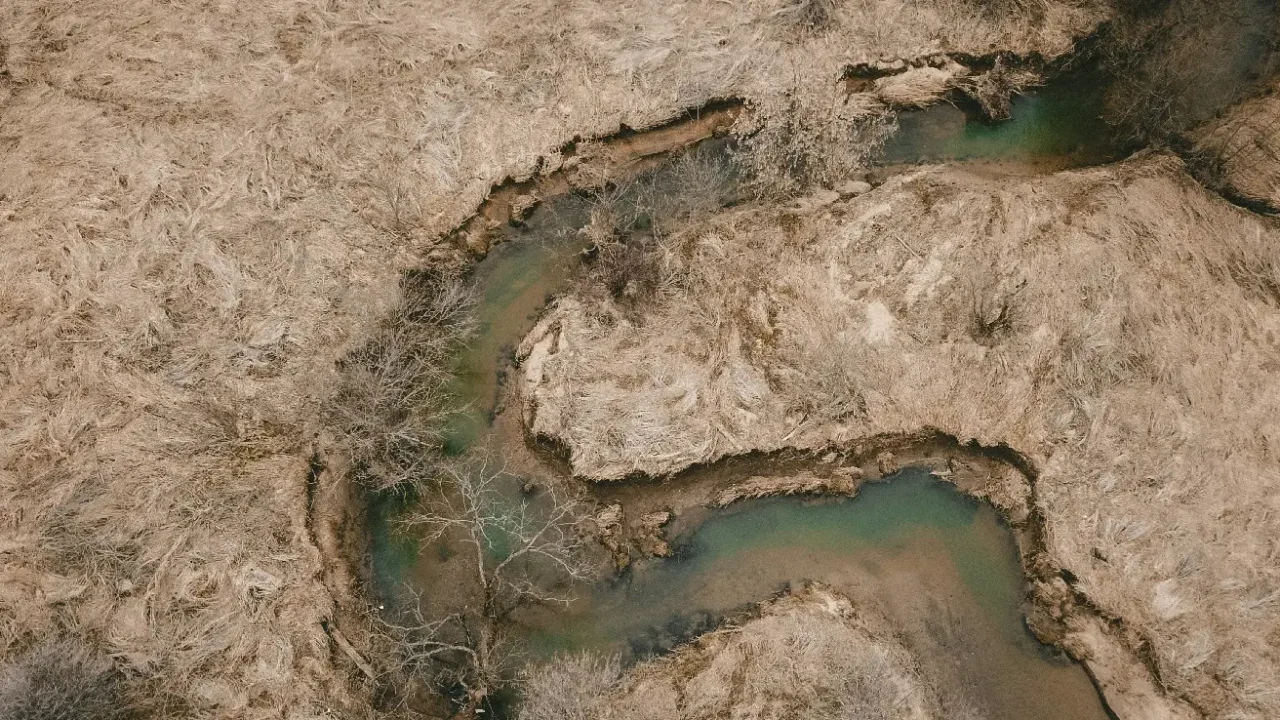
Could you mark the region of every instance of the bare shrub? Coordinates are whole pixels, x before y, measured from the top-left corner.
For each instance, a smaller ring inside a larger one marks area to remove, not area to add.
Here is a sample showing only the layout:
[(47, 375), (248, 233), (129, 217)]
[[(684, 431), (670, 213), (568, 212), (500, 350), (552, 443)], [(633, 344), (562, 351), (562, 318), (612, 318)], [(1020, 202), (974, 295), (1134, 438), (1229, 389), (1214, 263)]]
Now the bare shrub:
[(788, 92), (777, 94), (757, 103), (749, 120), (736, 129), (741, 138), (741, 161), (751, 176), (758, 194), (790, 194), (815, 185), (831, 186), (862, 171), (896, 129), (896, 117), (879, 102), (857, 94), (847, 97), (831, 83), (809, 77), (797, 70)]
[(586, 275), (586, 281), (605, 293), (615, 301), (630, 307), (634, 307), (655, 296), (664, 283), (665, 275), (660, 252), (652, 241), (614, 242), (597, 247), (595, 258)]
[(1019, 282), (1011, 288), (991, 287), (984, 288), (970, 287), (970, 294), (971, 301), (969, 331), (971, 337), (980, 344), (988, 346), (994, 345), (1013, 331), (1015, 319), (1014, 299), (1026, 286), (1026, 280)]
[(993, 69), (967, 77), (961, 84), (961, 88), (978, 103), (985, 115), (991, 120), (1002, 120), (1009, 118), (1012, 108), (1012, 98), (1029, 87), (1042, 84), (1043, 80), (1039, 74), (1029, 70), (1011, 67), (1001, 59), (997, 59)]
[(8, 720), (123, 720), (136, 716), (123, 701), (119, 676), (114, 672), (109, 660), (93, 653), (81, 643), (65, 640), (41, 642), (0, 670), (0, 716)]
[(779, 20), (789, 27), (804, 33), (817, 33), (827, 29), (835, 22), (835, 12), (840, 0), (789, 0), (779, 8), (772, 13), (772, 17)]
[(1118, 4), (1118, 16), (1105, 34), (1100, 45), (1102, 60), (1114, 79), (1106, 94), (1105, 116), (1127, 140), (1146, 143), (1165, 142), (1185, 132), (1243, 96), (1248, 89), (1252, 74), (1266, 58), (1267, 48), (1275, 32), (1274, 11), (1253, 0), (1232, 0), (1212, 4), (1198, 0), (1130, 0)]
[(598, 243), (624, 238), (636, 232), (662, 238), (688, 223), (690, 219), (702, 217), (737, 199), (740, 175), (737, 160), (723, 141), (714, 141), (697, 146), (679, 154), (668, 163), (629, 182), (609, 187), (592, 198), (592, 223), (588, 230)]
[(641, 665), (629, 672), (619, 691), (607, 695), (606, 712), (595, 715), (623, 720), (653, 720), (673, 718), (751, 718), (755, 720), (788, 720), (795, 717), (828, 720), (886, 720), (910, 717), (926, 720), (940, 716), (936, 695), (926, 682), (910, 652), (894, 638), (880, 618), (854, 609), (847, 599), (824, 590), (807, 589), (765, 605), (759, 616), (737, 626), (709, 633), (673, 654)]
[(469, 311), (473, 303), (472, 293), (459, 278), (422, 271), (405, 279), (403, 300), (366, 345), (342, 360), (343, 382), (328, 408), (331, 421), (339, 430), (353, 461), (353, 475), (366, 486), (380, 490), (402, 487), (429, 476), (435, 469), (447, 419), (460, 409), (446, 389), (451, 376), (450, 362), (460, 343), (470, 335), (473, 326)]
[(1215, 191), (1231, 196), (1234, 201), (1260, 211), (1277, 212), (1277, 190), (1280, 186), (1280, 143), (1280, 98), (1271, 96), (1237, 106), (1219, 122), (1212, 122), (1197, 131), (1195, 144), (1185, 155), (1189, 168), (1199, 181)]
[(739, 172), (734, 159), (725, 149), (718, 147), (697, 147), (681, 154), (670, 163), (632, 182), (600, 193), (592, 200), (591, 221), (584, 231), (594, 243), (592, 257), (584, 272), (583, 285), (588, 292), (594, 291), (630, 310), (657, 295), (676, 280), (670, 263), (666, 262), (667, 248), (663, 241), (680, 228), (719, 209), (737, 198)]
[(541, 605), (566, 605), (573, 599), (573, 583), (593, 576), (595, 569), (585, 536), (578, 531), (578, 522), (584, 514), (577, 500), (549, 484), (534, 498), (513, 498), (498, 489), (512, 478), (483, 464), (473, 467), (459, 463), (446, 469), (444, 484), (425, 508), (407, 517), (406, 524), (425, 529), (424, 543), (444, 539), (464, 545), (473, 560), (473, 600), (459, 611), (440, 617), (427, 617), (419, 605), (409, 610), (407, 621), (389, 626), (400, 638), (406, 662), (443, 685), (454, 684), (464, 689), (470, 703), (478, 703), (500, 684), (513, 652), (509, 628), (512, 615), (519, 609)]
[(518, 716), (519, 720), (594, 720), (599, 717), (606, 695), (618, 687), (622, 674), (620, 661), (616, 655), (604, 656), (591, 653), (581, 653), (557, 658), (553, 661), (524, 670), (521, 675), (522, 700)]

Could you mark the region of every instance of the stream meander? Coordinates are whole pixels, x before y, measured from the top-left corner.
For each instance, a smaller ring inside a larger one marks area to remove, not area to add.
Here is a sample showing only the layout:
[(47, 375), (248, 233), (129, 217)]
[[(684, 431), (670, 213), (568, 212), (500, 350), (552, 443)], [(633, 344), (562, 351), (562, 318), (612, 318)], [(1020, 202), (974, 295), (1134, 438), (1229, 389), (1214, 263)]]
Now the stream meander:
[[(677, 643), (713, 627), (722, 618), (804, 580), (822, 580), (889, 619), (950, 707), (977, 708), (980, 718), (1100, 720), (1108, 716), (1083, 668), (1056, 650), (1038, 643), (1023, 621), (1024, 577), (1014, 536), (995, 510), (922, 471), (907, 469), (882, 482), (864, 485), (855, 499), (762, 499), (707, 511), (702, 522), (669, 538), (678, 550), (672, 558), (648, 562), (582, 591), (571, 608), (524, 614), (521, 629), (531, 660), (583, 649), (620, 653), (628, 662), (670, 650)], [(499, 456), (515, 450), (533, 458), (517, 433), (492, 431), (494, 416), (501, 413), (501, 378), (513, 347), (529, 330), (548, 297), (566, 288), (586, 243), (577, 231), (590, 219), (587, 201), (571, 195), (543, 202), (520, 227), (503, 229), (505, 237), (473, 271), (480, 295), (478, 337), (458, 361), (455, 391), (471, 408), (450, 425), (449, 450), (456, 453), (478, 445)], [(1113, 150), (1096, 128), (1096, 105), (1080, 101), (1079, 88), (1048, 88), (1015, 101), (1012, 119), (996, 126), (967, 121), (959, 110), (945, 104), (901, 118), (901, 133), (885, 148), (885, 165), (960, 159), (1075, 165), (1111, 158)], [(393, 607), (406, 585), (425, 596), (447, 595), (453, 550), (439, 542), (429, 548), (390, 531), (397, 503), (383, 503), (371, 510), (373, 573), (380, 592)], [(547, 462), (535, 470), (546, 476), (563, 472)], [(663, 483), (652, 483), (651, 492), (663, 493)]]

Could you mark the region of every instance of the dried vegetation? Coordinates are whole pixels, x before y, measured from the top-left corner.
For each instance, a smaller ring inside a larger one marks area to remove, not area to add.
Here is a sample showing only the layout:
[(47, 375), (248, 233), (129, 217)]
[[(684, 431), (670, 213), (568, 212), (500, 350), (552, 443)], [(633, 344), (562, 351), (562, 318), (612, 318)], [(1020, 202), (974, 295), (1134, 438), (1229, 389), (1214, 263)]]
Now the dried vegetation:
[[(549, 318), (528, 394), (531, 427), (568, 447), (575, 474), (606, 481), (637, 472), (660, 475), (731, 454), (790, 447), (815, 448), (929, 428), (988, 446), (1005, 444), (1025, 454), (1040, 471), (1035, 500), (1047, 523), (1048, 557), (1103, 616), (1121, 621), (1119, 637), (1134, 654), (1120, 664), (1086, 623), (1069, 625), (1075, 647), (1105, 684), (1141, 654), (1151, 661), (1176, 711), (1182, 699), (1208, 717), (1267, 718), (1280, 715), (1280, 564), (1280, 423), (1280, 297), (1276, 296), (1280, 228), (1205, 192), (1170, 155), (1148, 154), (1114, 166), (1017, 181), (946, 169), (921, 169), (847, 202), (819, 195), (793, 209), (751, 206), (727, 210), (673, 239), (685, 283), (643, 309), (644, 324), (601, 324), (591, 298), (567, 298)], [(1127, 689), (1116, 680), (1107, 699), (1121, 709)]]
[(47, 639), (31, 648), (0, 669), (0, 716), (9, 720), (129, 720), (139, 716), (122, 690), (122, 678), (113, 669), (110, 660), (101, 654), (96, 654), (80, 641)]
[(406, 276), (401, 304), (379, 326), (367, 343), (341, 360), (342, 382), (324, 410), (351, 465), (352, 477), (374, 492), (404, 491), (417, 486), (425, 487), (442, 472), (442, 460), (448, 420), (459, 411), (461, 402), (450, 395), (448, 385), (453, 376), (452, 360), (472, 330), (471, 306), (474, 298), (459, 278), (422, 270)]
[(530, 673), (529, 691), (521, 720), (557, 720), (561, 718), (592, 718), (598, 720), (705, 720), (727, 717), (749, 720), (784, 720), (791, 718), (882, 720), (924, 720), (941, 717), (937, 701), (909, 652), (901, 646), (881, 620), (856, 610), (848, 600), (823, 587), (813, 586), (765, 605), (758, 616), (738, 626), (716, 631), (668, 656), (637, 666), (619, 678), (616, 664), (589, 656), (569, 657)]
[[(400, 275), (410, 266), (456, 264), (460, 252), (440, 238), (471, 214), (494, 182), (532, 173), (546, 154), (574, 139), (653, 125), (716, 98), (743, 96), (771, 108), (800, 74), (831, 85), (846, 64), (944, 51), (1060, 53), (1102, 18), (1097, 5), (1052, 4), (1042, 13), (979, 17), (955, 2), (824, 3), (506, 2), (190, 3), (21, 0), (0, 5), (0, 248), (5, 254), (0, 301), (0, 656), (10, 658), (59, 631), (100, 636), (118, 669), (151, 678), (154, 691), (173, 699), (170, 716), (299, 717), (365, 712), (364, 699), (344, 681), (360, 674), (325, 627), (336, 611), (308, 513), (310, 458), (334, 449), (333, 432), (356, 439), (358, 470), (379, 485), (418, 473), (403, 451), (434, 442), (377, 382), (403, 387), (421, 359), (375, 330), (400, 304)], [(368, 440), (367, 425), (385, 420), (408, 429), (403, 446)], [(358, 400), (336, 415), (326, 411), (335, 396)], [(338, 362), (346, 356), (353, 376), (341, 379)], [(322, 472), (320, 491), (340, 480)]]

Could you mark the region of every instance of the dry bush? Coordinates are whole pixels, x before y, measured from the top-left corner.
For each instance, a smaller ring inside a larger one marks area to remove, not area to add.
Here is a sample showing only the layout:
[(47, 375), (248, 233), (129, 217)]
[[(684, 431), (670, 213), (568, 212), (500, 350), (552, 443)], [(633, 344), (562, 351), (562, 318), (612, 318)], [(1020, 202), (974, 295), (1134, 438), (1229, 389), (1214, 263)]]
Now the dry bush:
[(597, 287), (618, 304), (631, 308), (650, 300), (660, 291), (668, 279), (662, 264), (662, 256), (660, 246), (650, 238), (625, 242), (615, 242), (598, 246), (585, 274), (586, 282)]
[(1013, 97), (1029, 88), (1043, 83), (1043, 79), (1038, 73), (1025, 69), (1011, 67), (1002, 59), (998, 59), (994, 67), (990, 70), (967, 77), (960, 84), (960, 88), (978, 103), (986, 117), (992, 120), (1003, 120), (1010, 116)]
[(581, 278), (582, 285), (628, 311), (649, 301), (678, 282), (667, 256), (671, 250), (666, 239), (680, 228), (738, 199), (740, 178), (736, 158), (721, 141), (680, 153), (672, 162), (626, 184), (605, 190), (591, 199), (590, 224), (584, 230), (594, 244)]
[(893, 637), (881, 620), (854, 609), (848, 600), (825, 589), (813, 587), (764, 605), (759, 616), (731, 629), (711, 633), (667, 656), (641, 665), (626, 674), (621, 689), (604, 697), (596, 716), (604, 720), (707, 720), (730, 717), (746, 720), (786, 720), (803, 717), (824, 720), (926, 720), (941, 717), (937, 700), (910, 653)]
[(1267, 66), (1277, 27), (1274, 7), (1258, 0), (1228, 0), (1220, 3), (1201, 0), (1129, 0), (1117, 4), (1117, 18), (1108, 26), (1099, 44), (1102, 60), (1112, 80), (1105, 97), (1105, 118), (1116, 126), (1125, 140), (1146, 143), (1163, 143), (1180, 136), (1248, 93), (1253, 73)]
[(405, 277), (403, 300), (365, 346), (340, 361), (344, 381), (328, 405), (328, 413), (352, 460), (352, 476), (371, 489), (381, 491), (406, 488), (429, 479), (438, 468), (446, 421), (460, 411), (459, 401), (448, 393), (447, 385), (452, 380), (455, 355), (474, 327), (470, 310), (474, 303), (473, 293), (460, 279), (424, 270)]
[(0, 716), (8, 720), (128, 720), (139, 716), (127, 706), (121, 685), (121, 679), (108, 659), (92, 652), (80, 642), (47, 640), (31, 648), (0, 668)]
[(772, 12), (772, 16), (787, 26), (803, 33), (818, 33), (828, 29), (836, 19), (836, 12), (841, 0), (788, 0), (780, 7)]
[(1245, 102), (1234, 107), (1221, 118), (1210, 122), (1193, 132), (1193, 147), (1186, 153), (1189, 164), (1199, 180), (1209, 187), (1225, 194), (1238, 203), (1259, 211), (1280, 212), (1280, 95), (1272, 94)]
[(580, 653), (557, 658), (553, 661), (525, 669), (521, 674), (521, 701), (517, 718), (521, 720), (598, 720), (608, 696), (616, 690), (622, 677), (622, 669), (618, 656), (603, 656), (591, 653)]
[(977, 343), (987, 346), (996, 345), (1011, 334), (1014, 330), (1017, 313), (1015, 300), (1019, 292), (1026, 287), (1027, 281), (1023, 280), (1013, 284), (988, 282), (983, 286), (974, 285), (969, 292), (971, 300), (969, 328), (969, 335)]
[(862, 94), (848, 96), (835, 84), (811, 76), (809, 71), (797, 68), (788, 91), (755, 103), (751, 114), (735, 129), (741, 138), (741, 161), (758, 193), (793, 194), (816, 185), (830, 187), (863, 171), (897, 127), (895, 116), (877, 100)]

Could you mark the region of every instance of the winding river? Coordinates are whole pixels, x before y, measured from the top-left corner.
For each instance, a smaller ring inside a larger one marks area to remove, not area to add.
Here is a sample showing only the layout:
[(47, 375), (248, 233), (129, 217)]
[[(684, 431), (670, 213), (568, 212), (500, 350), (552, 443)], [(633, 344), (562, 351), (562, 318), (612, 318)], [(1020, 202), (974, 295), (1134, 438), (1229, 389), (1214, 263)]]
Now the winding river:
[[(822, 580), (890, 619), (950, 708), (976, 709), (978, 717), (1018, 720), (1104, 720), (1108, 713), (1082, 667), (1054, 648), (1040, 644), (1024, 626), (1024, 580), (1015, 539), (996, 511), (922, 471), (910, 469), (863, 487), (855, 499), (761, 499), (709, 512), (700, 524), (676, 530), (674, 557), (646, 563), (584, 590), (571, 608), (524, 615), (521, 628), (531, 660), (583, 649), (620, 653), (629, 662), (663, 652), (794, 583)], [(456, 453), (478, 445), (503, 455), (520, 434), (493, 432), (494, 417), (501, 416), (501, 381), (513, 347), (527, 333), (547, 299), (567, 286), (586, 244), (578, 230), (590, 220), (587, 201), (571, 195), (541, 204), (521, 226), (504, 229), (505, 237), (473, 271), (480, 295), (478, 338), (459, 359), (454, 390), (471, 408), (450, 425), (449, 448)], [(884, 150), (885, 166), (949, 160), (974, 160), (1021, 164), (1028, 169), (1085, 165), (1113, 158), (1115, 151), (1096, 128), (1096, 101), (1080, 83), (1048, 89), (1015, 100), (1011, 120), (995, 125), (976, 122), (946, 103), (900, 118), (900, 132)], [(399, 502), (376, 503), (371, 520), (373, 573), (382, 595), (393, 605), (408, 586), (428, 599), (449, 594), (443, 578), (454, 551), (440, 542), (427, 547), (391, 531), (391, 519), (404, 508)], [(541, 472), (560, 472), (548, 462)]]

